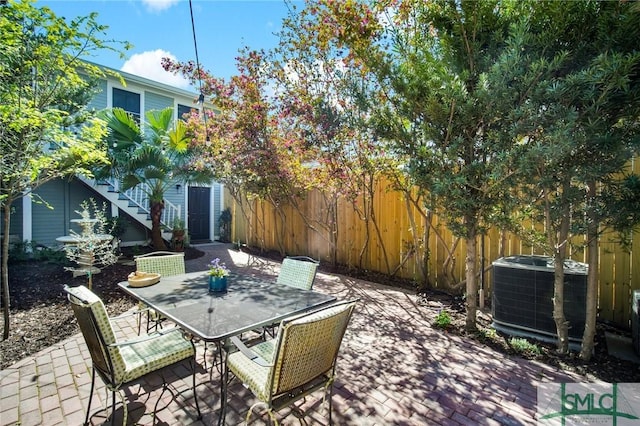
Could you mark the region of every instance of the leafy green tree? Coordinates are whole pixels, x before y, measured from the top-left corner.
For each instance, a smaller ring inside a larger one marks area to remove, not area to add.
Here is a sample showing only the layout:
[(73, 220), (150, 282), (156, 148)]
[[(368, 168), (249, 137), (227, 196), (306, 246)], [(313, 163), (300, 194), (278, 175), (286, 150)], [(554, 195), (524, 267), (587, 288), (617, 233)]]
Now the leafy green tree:
[(253, 211), (252, 202), (247, 207), (244, 196), (250, 200), (259, 199), (270, 203), (280, 217), (282, 226), (276, 234), (276, 242), (284, 255), (283, 236), (286, 227), (284, 209), (291, 199), (302, 195), (307, 187), (309, 177), (303, 165), (309, 158), (309, 151), (301, 141), (292, 137), (281, 125), (281, 118), (270, 92), (267, 68), (263, 52), (251, 51), (245, 48), (237, 59), (238, 74), (231, 77), (229, 81), (217, 78), (205, 71), (196, 69), (192, 63), (175, 63), (166, 59), (164, 65), (166, 70), (181, 73), (195, 83), (202, 81), (202, 95), (209, 98), (216, 112), (205, 112), (207, 118), (196, 117), (189, 121), (189, 126), (194, 135), (194, 143), (199, 144), (204, 153), (197, 163), (200, 169), (209, 169), (216, 179), (224, 184), (240, 207), (246, 219), (252, 214), (258, 221), (261, 217)]
[[(375, 82), (355, 68), (346, 68), (340, 53), (315, 36), (314, 31), (307, 31), (319, 25), (313, 8), (306, 8), (299, 11), (291, 4), (291, 14), (284, 21), (278, 48), (272, 53), (272, 73), (275, 82), (281, 127), (306, 146), (314, 156), (313, 166), (307, 172), (316, 178), (309, 181), (309, 187), (318, 188), (326, 207), (319, 212), (307, 212), (296, 209), (309, 228), (328, 240), (331, 252), (330, 257), (333, 263), (337, 262), (338, 220), (336, 216), (338, 200), (347, 200), (363, 223), (364, 240), (361, 246), (352, 248), (359, 254), (355, 258), (356, 264), (361, 266), (375, 237), (388, 273), (395, 273), (389, 262), (381, 230), (376, 217), (374, 207), (380, 175), (395, 170), (393, 159), (380, 141), (375, 140), (371, 131), (367, 131), (368, 112), (365, 100), (375, 89)], [(291, 203), (297, 207), (296, 200), (292, 198)]]
[[(18, 199), (32, 194), (40, 185), (60, 177), (80, 173), (90, 175), (90, 166), (107, 162), (104, 146), (100, 142), (105, 128), (83, 108), (94, 93), (94, 79), (105, 76), (102, 69), (80, 60), (100, 49), (114, 49), (114, 43), (101, 38), (108, 28), (97, 23), (95, 14), (67, 21), (58, 17), (48, 8), (36, 8), (33, 1), (11, 1), (0, 7), (0, 117), (0, 203), (3, 221), (2, 268), (2, 287), (4, 322), (3, 339), (9, 336), (10, 314), (8, 264), (10, 224), (12, 206)], [(72, 131), (73, 126), (82, 125), (77, 132)]]
[[(637, 5), (624, 2), (589, 2), (437, 1), (366, 2), (317, 0), (306, 3), (316, 22), (304, 28), (318, 39), (317, 43), (342, 52), (345, 63), (375, 77), (382, 90), (372, 97), (375, 106), (370, 109), (377, 136), (390, 142), (396, 152), (410, 158), (407, 169), (409, 176), (426, 195), (426, 209), (446, 219), (448, 227), (466, 242), (467, 327), (475, 327), (476, 275), (476, 239), (490, 226), (515, 229), (516, 195), (527, 195), (517, 204), (540, 214), (536, 217), (546, 224), (543, 247), (554, 255), (556, 266), (555, 317), (557, 325), (561, 352), (566, 345), (566, 324), (563, 311), (563, 265), (570, 237), (586, 231), (589, 235), (591, 264), (596, 265), (598, 224), (613, 212), (601, 197), (616, 187), (616, 176), (633, 150), (637, 125), (637, 12)], [(590, 267), (587, 333), (594, 333), (597, 267)]]
[(519, 148), (516, 139), (508, 130), (509, 122), (505, 119), (520, 98), (501, 76), (509, 58), (503, 57), (504, 47), (516, 18), (515, 2), (501, 1), (430, 1), (379, 2), (370, 7), (367, 3), (354, 1), (334, 2), (321, 0), (312, 4), (321, 24), (313, 28), (320, 38), (344, 51), (345, 61), (365, 72), (374, 75), (381, 89), (372, 101), (376, 105), (371, 111), (376, 137), (389, 143), (396, 154), (408, 160), (405, 169), (412, 181), (429, 194), (423, 201), (427, 211), (434, 211), (447, 221), (448, 227), (466, 243), (466, 290), (467, 328), (475, 329), (477, 298), (477, 240), (487, 227), (503, 223), (512, 198), (510, 190), (515, 178), (511, 162)]
[(173, 121), (173, 108), (149, 111), (145, 114), (146, 122), (142, 128), (131, 114), (120, 108), (102, 111), (100, 117), (105, 121), (109, 131), (107, 139), (108, 145), (109, 166), (99, 168), (95, 173), (98, 178), (112, 176), (120, 180), (122, 191), (144, 184), (149, 200), (152, 225), (151, 235), (153, 247), (157, 250), (166, 250), (166, 245), (162, 237), (162, 225), (161, 220), (164, 207), (164, 196), (167, 189), (177, 181), (187, 183), (210, 183), (213, 175), (206, 169), (197, 169), (194, 164), (201, 155), (198, 146), (191, 145), (185, 122), (181, 120)]
[[(305, 8), (298, 10), (295, 4), (289, 3), (290, 15), (284, 20), (278, 48), (272, 53), (272, 67), (281, 115), (300, 140), (314, 148), (315, 162), (310, 172), (317, 175), (317, 186), (326, 206), (314, 221), (312, 214), (298, 210), (309, 228), (327, 237), (332, 252), (331, 259), (335, 262), (337, 239), (340, 232), (335, 214), (338, 200), (347, 200), (363, 224), (364, 239), (361, 247), (352, 247), (360, 253), (354, 258), (359, 265), (370, 252), (369, 245), (374, 241), (382, 253), (381, 259), (390, 275), (397, 273), (411, 257), (418, 258), (420, 275), (417, 279), (423, 287), (427, 285), (427, 269), (428, 247), (424, 242), (432, 229), (438, 237), (440, 232), (432, 223), (433, 211), (424, 208), (421, 201), (425, 191), (416, 192), (414, 183), (402, 166), (407, 160), (385, 140), (376, 136), (376, 111), (386, 98), (385, 87), (357, 56), (350, 54), (336, 35), (352, 27), (354, 19), (372, 23), (373, 27), (360, 27), (366, 35), (374, 35), (377, 23), (372, 11), (361, 9), (362, 15), (354, 17), (352, 12), (358, 10), (352, 1), (344, 7), (345, 16), (327, 20), (327, 13), (318, 13), (323, 2), (308, 2)], [(390, 182), (394, 190), (401, 191), (405, 197), (407, 213), (410, 217), (411, 239), (404, 244), (402, 257), (397, 265), (391, 265), (374, 207), (379, 187), (382, 181)], [(420, 234), (415, 212), (428, 224), (424, 232)], [(454, 263), (451, 256), (445, 262), (450, 269)]]
[(564, 265), (572, 237), (586, 235), (587, 256), (589, 265), (586, 323), (581, 353), (583, 359), (590, 359), (593, 349), (596, 319), (598, 268), (598, 238), (604, 227), (610, 225), (618, 229), (635, 226), (638, 222), (631, 214), (620, 220), (625, 209), (617, 200), (630, 200), (629, 191), (637, 177), (623, 175), (626, 166), (640, 145), (638, 122), (640, 115), (640, 53), (637, 49), (637, 40), (640, 35), (640, 14), (634, 11), (635, 5), (625, 2), (550, 2), (535, 2), (527, 15), (527, 24), (531, 31), (520, 36), (522, 60), (518, 66), (529, 88), (528, 103), (519, 109), (520, 130), (527, 135), (528, 154), (523, 156), (519, 167), (529, 178), (527, 195), (534, 218), (546, 224), (545, 250), (553, 254), (555, 262), (554, 316), (558, 337), (558, 348), (561, 353), (568, 352), (568, 323), (564, 314)]

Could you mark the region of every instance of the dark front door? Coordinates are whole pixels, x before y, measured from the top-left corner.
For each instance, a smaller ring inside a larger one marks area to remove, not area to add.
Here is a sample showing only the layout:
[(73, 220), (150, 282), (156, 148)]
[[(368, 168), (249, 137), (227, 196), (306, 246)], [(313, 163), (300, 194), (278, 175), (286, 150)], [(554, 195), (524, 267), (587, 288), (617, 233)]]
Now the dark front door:
[(205, 187), (189, 187), (188, 200), (188, 228), (191, 242), (210, 241), (210, 230), (211, 188)]

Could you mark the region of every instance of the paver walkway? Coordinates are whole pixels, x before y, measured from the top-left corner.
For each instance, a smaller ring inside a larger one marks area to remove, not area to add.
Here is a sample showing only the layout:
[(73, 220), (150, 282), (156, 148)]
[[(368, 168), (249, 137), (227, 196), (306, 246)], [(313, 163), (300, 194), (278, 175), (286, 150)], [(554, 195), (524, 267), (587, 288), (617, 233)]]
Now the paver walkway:
[[(351, 278), (319, 272), (313, 290), (336, 295), (340, 299), (360, 298), (342, 345), (333, 400), (334, 425), (535, 425), (536, 387), (539, 382), (581, 381), (580, 377), (557, 370), (541, 363), (504, 355), (491, 349), (431, 327), (435, 311), (416, 304), (416, 298), (411, 292)], [(82, 338), (79, 334), (19, 362), (0, 372), (0, 425), (80, 425), (83, 421), (88, 400), (91, 376), (90, 357)], [(165, 373), (172, 392), (155, 389), (162, 379), (156, 375), (126, 389), (130, 423), (172, 425), (215, 424), (219, 407), (218, 373), (211, 374), (204, 367), (204, 360), (211, 367), (211, 351), (205, 355), (201, 344), (198, 353), (197, 395), (203, 415), (200, 421), (196, 417), (193, 395), (189, 388), (190, 376), (186, 366)], [(219, 257), (231, 267), (245, 273), (276, 276), (280, 264), (250, 257), (221, 243), (198, 247), (206, 252), (204, 257), (187, 262), (187, 272), (202, 270), (212, 258)], [(230, 388), (230, 406), (226, 424), (233, 425), (242, 423), (246, 412), (255, 401), (248, 391), (238, 383)], [(92, 405), (91, 424), (103, 424), (110, 412), (110, 397), (98, 378)], [(319, 391), (304, 402), (306, 424), (327, 424), (327, 405)], [(136, 333), (135, 317), (121, 322), (118, 336), (132, 336)], [(284, 425), (300, 423), (294, 412), (284, 409), (278, 416)], [(254, 412), (250, 424), (266, 424), (267, 417)], [(116, 419), (121, 419), (122, 407), (118, 403)]]

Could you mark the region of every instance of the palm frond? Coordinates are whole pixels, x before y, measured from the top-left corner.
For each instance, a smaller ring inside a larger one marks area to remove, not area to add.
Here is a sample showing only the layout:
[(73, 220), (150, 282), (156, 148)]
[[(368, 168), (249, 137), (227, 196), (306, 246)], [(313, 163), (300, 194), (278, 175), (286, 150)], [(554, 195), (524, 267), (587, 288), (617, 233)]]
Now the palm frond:
[(143, 169), (149, 167), (153, 167), (163, 169), (169, 171), (172, 167), (171, 163), (161, 148), (151, 145), (143, 145), (134, 152), (133, 152), (128, 161), (129, 165), (129, 169), (133, 170), (138, 169)]
[(136, 176), (132, 174), (128, 174), (128, 175), (123, 176), (121, 180), (121, 185), (123, 190), (126, 190), (134, 187), (141, 183), (141, 180)]
[(142, 173), (146, 181), (147, 180), (153, 180), (151, 179), (160, 180), (167, 180), (168, 176), (167, 171), (152, 167), (151, 167), (144, 169), (143, 173)]
[(111, 110), (102, 111), (98, 116), (105, 121), (110, 130), (109, 137), (110, 144), (116, 143), (118, 145), (113, 148), (123, 149), (127, 149), (136, 144), (140, 144), (142, 141), (142, 135), (138, 124), (131, 114), (120, 108), (114, 108)]
[(189, 140), (186, 134), (187, 129), (185, 124), (182, 120), (178, 120), (174, 129), (169, 132), (169, 140), (170, 148), (175, 151), (179, 153), (183, 153), (187, 152)]
[(173, 117), (173, 111), (170, 107), (162, 110), (150, 110), (145, 115), (148, 124), (147, 129), (153, 133), (153, 137), (149, 141), (157, 145), (161, 144), (163, 139), (164, 139), (169, 131)]

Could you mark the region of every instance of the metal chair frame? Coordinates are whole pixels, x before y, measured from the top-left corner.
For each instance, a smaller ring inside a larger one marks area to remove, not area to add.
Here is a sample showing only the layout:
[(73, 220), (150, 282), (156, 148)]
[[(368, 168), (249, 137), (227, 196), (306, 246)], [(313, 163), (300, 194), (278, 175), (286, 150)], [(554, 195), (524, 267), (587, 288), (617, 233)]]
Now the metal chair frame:
[[(166, 251), (157, 251), (134, 257), (137, 271), (141, 271), (160, 274), (161, 276), (170, 276), (184, 274), (185, 268), (184, 253), (178, 253)], [(152, 329), (162, 328), (162, 322), (167, 319), (161, 316), (156, 312), (148, 308), (140, 302), (140, 312), (146, 311), (147, 323), (146, 329), (147, 333)], [(138, 326), (138, 334), (140, 334), (142, 321), (140, 316)]]
[(287, 285), (308, 290), (312, 289), (318, 267), (320, 262), (308, 256), (292, 256), (284, 258), (276, 282), (279, 284)]
[[(277, 284), (289, 286), (306, 290), (312, 290), (315, 279), (320, 262), (308, 256), (290, 256), (283, 259), (279, 274), (276, 280)], [(271, 337), (275, 337), (278, 325), (274, 324), (263, 327), (261, 331), (255, 330), (261, 334), (264, 340), (268, 334)]]
[[(332, 405), (333, 385), (337, 358), (343, 338), (357, 301), (348, 301), (334, 304), (319, 310), (282, 321), (277, 338), (249, 347), (237, 336), (230, 339), (232, 346), (227, 349), (225, 362), (227, 367), (223, 378), (222, 403), (219, 424), (224, 423), (228, 393), (229, 375), (243, 380), (259, 401), (249, 408), (245, 421), (248, 422), (254, 408), (259, 405), (265, 405), (272, 421), (277, 425), (277, 420), (274, 413), (290, 405), (315, 391), (323, 388), (329, 399), (329, 424), (332, 424)], [(263, 373), (267, 373), (265, 382), (260, 383), (256, 377), (264, 377)], [(255, 374), (258, 369), (262, 369), (262, 373)]]
[[(64, 290), (71, 305), (90, 353), (92, 361), (92, 377), (89, 400), (84, 424), (89, 424), (92, 399), (95, 387), (96, 371), (112, 394), (112, 425), (114, 420), (116, 390), (121, 398), (123, 405), (123, 425), (127, 422), (127, 405), (124, 397), (119, 393), (122, 387), (134, 382), (145, 376), (188, 359), (192, 371), (193, 389), (198, 418), (202, 418), (195, 390), (196, 386), (196, 351), (193, 342), (186, 340), (181, 334), (179, 340), (174, 333), (181, 333), (179, 329), (157, 332), (136, 338), (108, 344), (108, 340), (115, 340), (115, 334), (112, 329), (104, 305), (90, 290), (83, 286), (72, 288), (65, 286)], [(121, 359), (117, 368), (114, 356), (122, 357), (120, 350), (128, 346), (139, 346), (147, 342), (151, 343), (155, 340), (158, 347), (167, 350), (167, 361), (161, 362), (155, 358), (154, 362), (159, 363), (158, 367), (139, 374), (135, 374), (127, 380), (119, 380), (117, 377), (127, 375), (126, 363)], [(107, 321), (99, 320), (92, 307), (99, 302), (96, 308)], [(94, 295), (98, 302), (93, 302), (87, 299), (86, 295)], [(168, 388), (163, 375), (163, 389)], [(105, 333), (111, 334), (111, 339), (106, 338)], [(190, 351), (186, 349), (188, 344), (192, 347)]]

